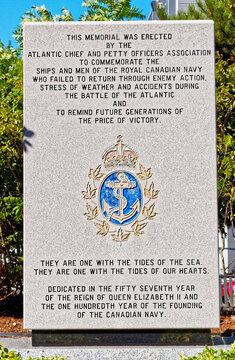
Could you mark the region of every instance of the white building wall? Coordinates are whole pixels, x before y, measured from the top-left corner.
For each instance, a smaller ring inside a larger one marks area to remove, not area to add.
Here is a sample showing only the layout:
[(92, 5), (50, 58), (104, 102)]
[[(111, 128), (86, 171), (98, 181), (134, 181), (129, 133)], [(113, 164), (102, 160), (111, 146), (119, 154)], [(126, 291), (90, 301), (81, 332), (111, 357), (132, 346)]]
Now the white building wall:
[[(196, 0), (174, 0), (172, 1), (176, 1), (178, 3), (177, 6), (178, 11), (182, 10), (186, 12), (187, 12), (188, 6), (192, 4), (196, 5)], [(168, 0), (170, 1), (172, 0), (170, 0)]]
[(168, 4), (168, 13), (169, 15), (173, 15), (176, 14), (176, 8), (177, 0), (167, 0)]
[(152, 8), (152, 10), (149, 16), (148, 20), (158, 20), (156, 13), (156, 6), (157, 4), (163, 6), (164, 6), (167, 11), (168, 15), (172, 15), (177, 14), (178, 11), (181, 10), (187, 12), (188, 6), (191, 4), (196, 4), (196, 0), (156, 0), (151, 2)]
[[(235, 273), (235, 241), (233, 237), (233, 235), (232, 228), (230, 227), (226, 229), (226, 231), (227, 233), (225, 241), (225, 248), (223, 252), (225, 264), (225, 268), (226, 267), (229, 265), (227, 273)], [(219, 267), (221, 275), (223, 273), (221, 257), (219, 253)], [(219, 251), (221, 250), (222, 244), (221, 238), (219, 235)]]

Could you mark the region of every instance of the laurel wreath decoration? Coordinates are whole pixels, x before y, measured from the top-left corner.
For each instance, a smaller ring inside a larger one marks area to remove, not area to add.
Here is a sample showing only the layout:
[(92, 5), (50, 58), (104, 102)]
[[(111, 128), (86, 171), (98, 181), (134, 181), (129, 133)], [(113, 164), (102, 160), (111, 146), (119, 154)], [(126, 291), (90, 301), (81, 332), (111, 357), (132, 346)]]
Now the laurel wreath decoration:
[(86, 190), (81, 192), (86, 202), (86, 208), (87, 210), (84, 214), (88, 221), (92, 221), (97, 229), (97, 234), (104, 238), (110, 234), (113, 241), (121, 244), (128, 241), (132, 234), (137, 237), (139, 237), (144, 234), (144, 230), (150, 220), (152, 220), (158, 215), (155, 209), (155, 203), (159, 194), (159, 190), (155, 190), (155, 186), (153, 180), (148, 186), (149, 179), (152, 179), (152, 172), (151, 168), (146, 169), (143, 165), (139, 164), (139, 171), (136, 175), (140, 180), (144, 189), (144, 201), (141, 212), (133, 223), (129, 228), (129, 230), (124, 229), (118, 225), (112, 224), (105, 220), (103, 220), (103, 216), (99, 208), (97, 195), (99, 186), (98, 181), (99, 183), (105, 174), (101, 170), (103, 165), (99, 165), (95, 170), (90, 169), (88, 176), (91, 181), (87, 183)]

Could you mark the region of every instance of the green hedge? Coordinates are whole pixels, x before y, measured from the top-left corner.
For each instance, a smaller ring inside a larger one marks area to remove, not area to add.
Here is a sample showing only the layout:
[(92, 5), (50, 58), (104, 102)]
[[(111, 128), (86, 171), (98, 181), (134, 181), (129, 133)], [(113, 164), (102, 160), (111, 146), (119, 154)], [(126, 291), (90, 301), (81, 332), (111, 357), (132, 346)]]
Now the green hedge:
[[(234, 360), (235, 358), (235, 342), (231, 345), (231, 349), (227, 349), (223, 350), (223, 349), (216, 350), (213, 348), (209, 348), (206, 344), (205, 348), (202, 353), (197, 354), (199, 355), (191, 356), (183, 356), (181, 353), (180, 356), (181, 360)], [(15, 351), (10, 351), (6, 348), (4, 348), (1, 344), (0, 347), (0, 360), (4, 359), (13, 360), (22, 360), (22, 357), (20, 353), (16, 353)], [(63, 357), (59, 355), (52, 356), (48, 358), (42, 355), (41, 357), (28, 357), (27, 360), (65, 360), (69, 358), (67, 357)]]
[(180, 353), (181, 360), (235, 360), (235, 342), (231, 345), (231, 349), (224, 349), (226, 350), (221, 349), (217, 350), (213, 348), (209, 348), (206, 344), (205, 348), (202, 353), (197, 354), (199, 355), (191, 356), (184, 356), (181, 354)]
[[(22, 358), (21, 354), (16, 352), (17, 351), (10, 351), (6, 348), (4, 348), (1, 344), (0, 347), (0, 360), (6, 359), (9, 360), (22, 360)], [(33, 357), (28, 357), (27, 360), (65, 360), (69, 358), (67, 357), (63, 357), (59, 355), (52, 356), (50, 357), (46, 357), (42, 355), (41, 357), (37, 357), (31, 358)]]

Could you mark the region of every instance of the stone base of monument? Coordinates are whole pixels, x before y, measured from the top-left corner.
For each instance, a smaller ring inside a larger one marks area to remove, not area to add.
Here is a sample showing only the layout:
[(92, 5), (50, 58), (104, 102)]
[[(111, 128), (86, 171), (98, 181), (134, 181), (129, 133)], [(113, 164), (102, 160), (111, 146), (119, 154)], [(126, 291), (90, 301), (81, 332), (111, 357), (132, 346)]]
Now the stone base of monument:
[(67, 330), (69, 331), (61, 330), (32, 330), (32, 345), (35, 346), (130, 346), (174, 346), (181, 345), (179, 346), (194, 345), (212, 345), (212, 337), (209, 329), (178, 329), (172, 330), (169, 330), (110, 330), (101, 330), (103, 331), (95, 330), (89, 331)]

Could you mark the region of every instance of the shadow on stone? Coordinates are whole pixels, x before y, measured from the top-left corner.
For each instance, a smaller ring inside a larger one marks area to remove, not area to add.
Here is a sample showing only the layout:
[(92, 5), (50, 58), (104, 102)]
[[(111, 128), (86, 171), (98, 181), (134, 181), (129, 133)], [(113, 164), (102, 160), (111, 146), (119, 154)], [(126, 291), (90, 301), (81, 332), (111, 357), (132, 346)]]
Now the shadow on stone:
[(24, 126), (23, 130), (24, 136), (24, 151), (27, 152), (29, 147), (33, 147), (32, 146), (31, 142), (27, 139), (25, 138), (31, 138), (35, 135), (34, 132), (28, 129)]
[(191, 345), (211, 345), (212, 341), (211, 337), (210, 330), (200, 330), (202, 329), (186, 330), (181, 329), (179, 330), (147, 330), (143, 331), (123, 330), (116, 331), (112, 330), (81, 331), (73, 330), (66, 331), (62, 330), (53, 331), (41, 330), (32, 330), (32, 345), (35, 346), (164, 346)]

